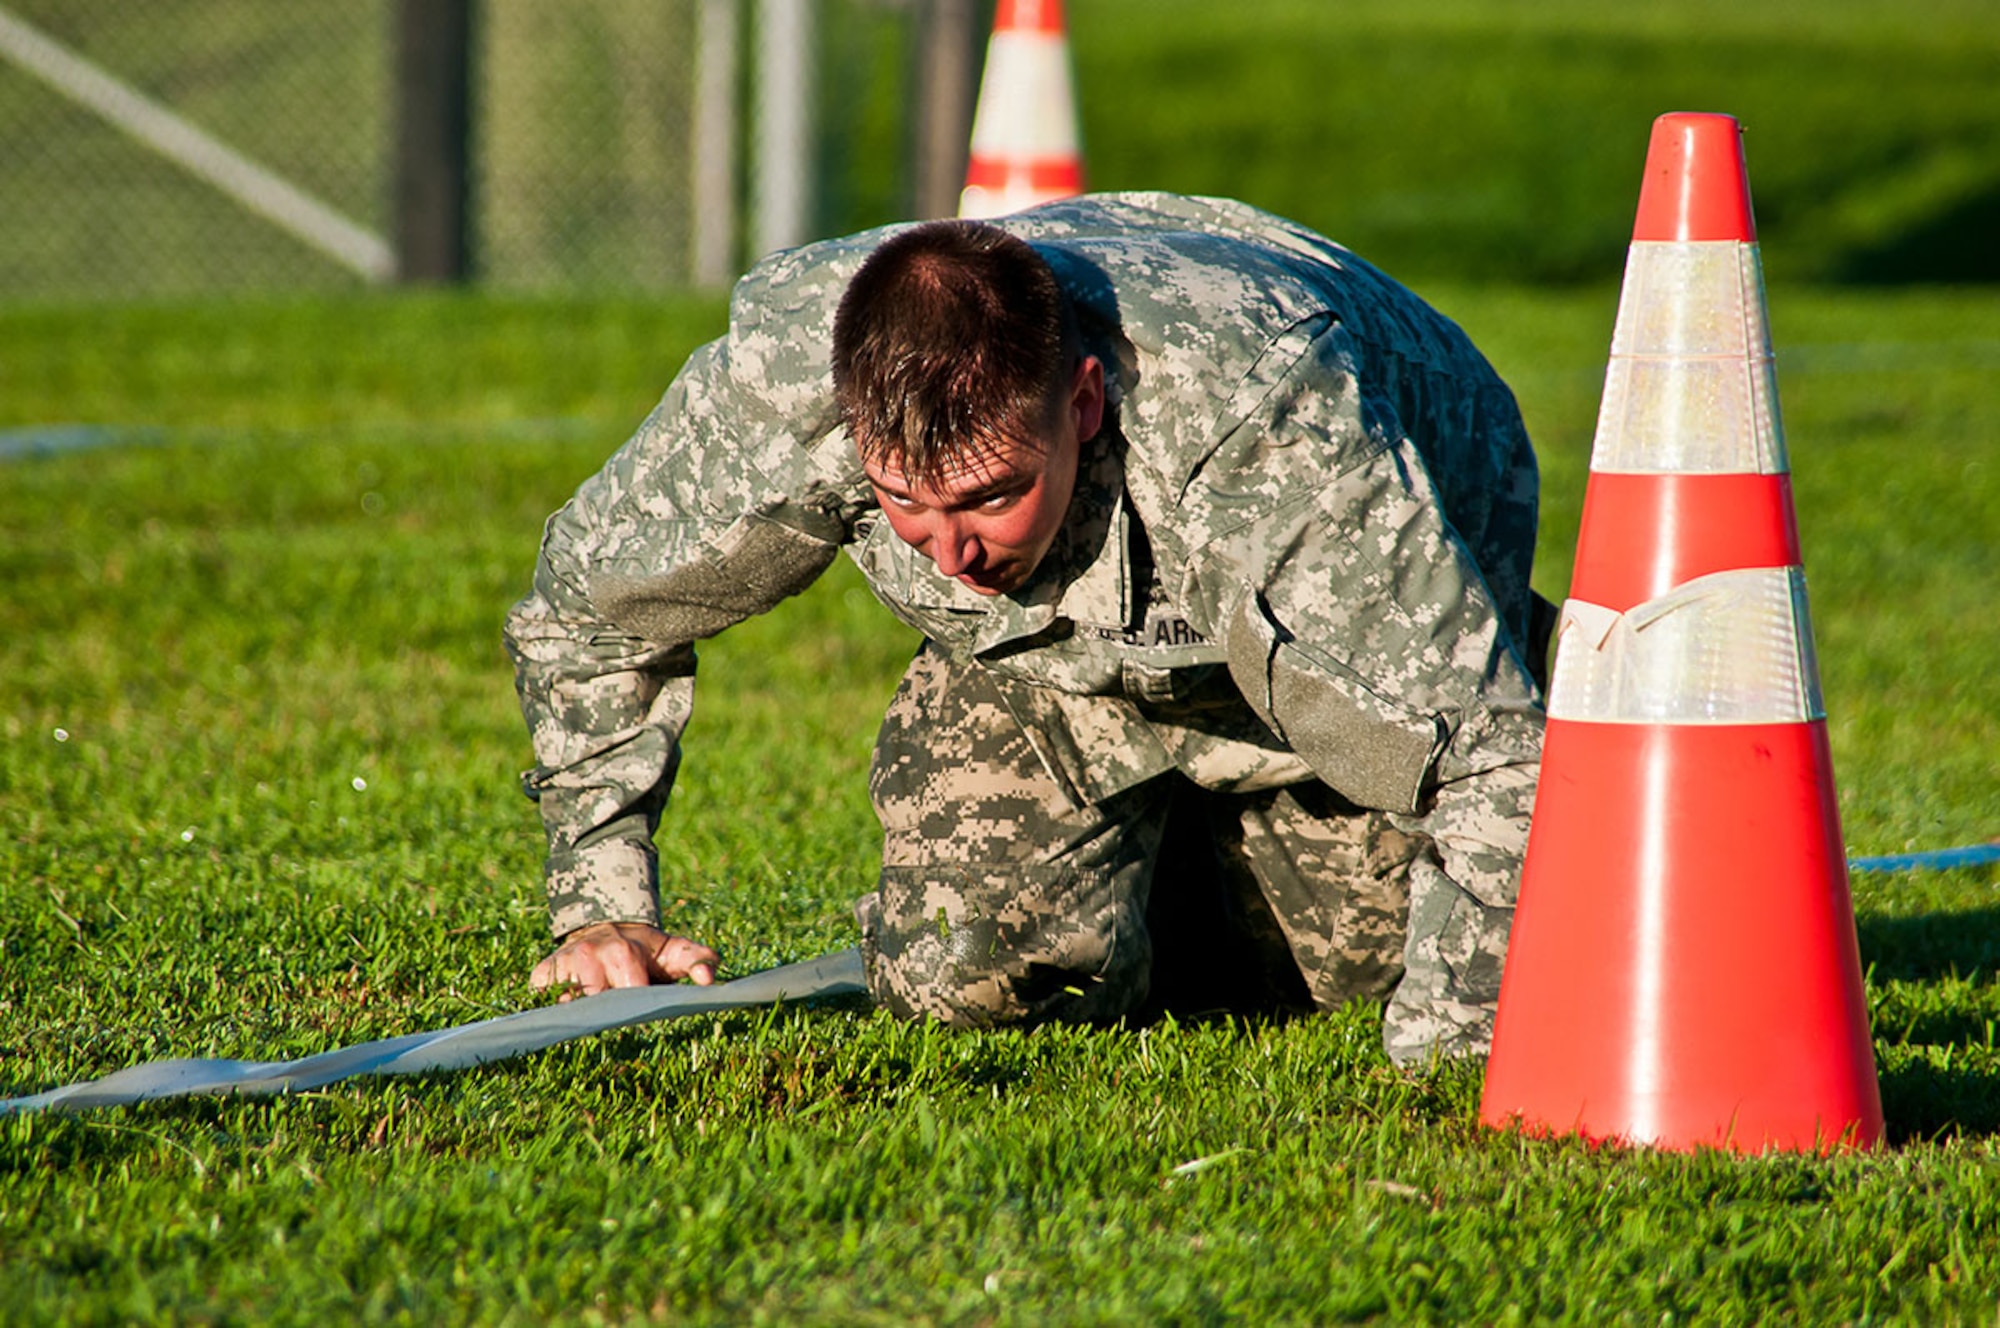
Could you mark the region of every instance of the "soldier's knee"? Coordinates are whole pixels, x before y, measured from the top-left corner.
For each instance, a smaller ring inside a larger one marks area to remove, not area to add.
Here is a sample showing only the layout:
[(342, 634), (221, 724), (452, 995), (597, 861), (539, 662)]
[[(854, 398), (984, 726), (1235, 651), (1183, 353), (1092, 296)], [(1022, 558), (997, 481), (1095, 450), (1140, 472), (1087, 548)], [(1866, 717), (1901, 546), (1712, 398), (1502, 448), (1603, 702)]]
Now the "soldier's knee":
[(990, 913), (940, 908), (928, 917), (907, 905), (929, 892), (898, 889), (886, 871), (883, 890), (858, 904), (870, 992), (879, 1005), (904, 1018), (932, 1018), (954, 1028), (987, 1028), (1052, 1021), (1099, 1021), (1117, 1018), (1136, 1007), (1144, 997), (1150, 954), (1142, 924), (1114, 909), (1004, 921)]
[(988, 1029), (1030, 1023), (1034, 1018), (1030, 1005), (1014, 995), (1003, 975), (995, 973), (920, 973), (876, 951), (869, 955), (868, 976), (871, 993), (878, 1005), (904, 1020), (930, 1019), (952, 1029)]

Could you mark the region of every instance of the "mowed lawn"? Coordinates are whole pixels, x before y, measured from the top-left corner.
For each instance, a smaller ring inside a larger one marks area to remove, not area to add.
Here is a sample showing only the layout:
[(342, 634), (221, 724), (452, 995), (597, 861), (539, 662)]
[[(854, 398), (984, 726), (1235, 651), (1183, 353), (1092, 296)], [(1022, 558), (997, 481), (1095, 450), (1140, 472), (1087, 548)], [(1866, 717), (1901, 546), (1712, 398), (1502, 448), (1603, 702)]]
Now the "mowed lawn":
[[(1476, 1125), (1477, 1067), (1407, 1077), (1388, 1066), (1372, 1009), (1278, 1025), (1222, 1023), (968, 1035), (899, 1024), (854, 1006), (741, 1014), (622, 1033), (456, 1076), (356, 1082), (277, 1101), (200, 1100), (0, 1121), (0, 1318), (12, 1321), (1105, 1322), (1991, 1320), (2000, 1291), (1999, 901), (1993, 869), (1854, 878), (1891, 1144), (1867, 1157), (1665, 1156), (1492, 1134)], [(0, 312), (0, 1097), (170, 1055), (282, 1058), (525, 1007), (527, 971), (548, 944), (537, 887), (541, 833), (516, 777), (530, 761), (498, 635), (502, 614), (527, 585), (541, 522), (645, 414), (689, 348), (721, 328), (721, 306), (413, 297)], [(1846, 835), (1855, 854), (1951, 847), (2000, 835), (2000, 458), (2000, 308), (1988, 293), (1777, 288), (1772, 295), (1783, 397)], [(913, 644), (843, 563), (812, 593), (707, 645), (686, 767), (660, 840), (671, 924), (718, 943), (738, 973), (853, 943), (850, 902), (870, 887), (878, 852), (863, 781), (874, 725)], [(1543, 592), (1565, 591), (1616, 290), (1430, 289), (1514, 382), (1544, 458)]]

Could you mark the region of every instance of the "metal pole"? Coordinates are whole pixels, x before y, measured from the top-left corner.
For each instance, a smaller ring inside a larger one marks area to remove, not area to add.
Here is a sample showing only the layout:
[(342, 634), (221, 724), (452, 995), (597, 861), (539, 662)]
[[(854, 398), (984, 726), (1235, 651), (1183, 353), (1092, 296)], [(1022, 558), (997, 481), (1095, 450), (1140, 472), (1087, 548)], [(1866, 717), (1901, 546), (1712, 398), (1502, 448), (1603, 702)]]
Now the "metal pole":
[(737, 147), (736, 94), (738, 0), (699, 0), (692, 181), (693, 223), (691, 278), (698, 287), (712, 288), (726, 285), (734, 275), (733, 253), (736, 224), (735, 169)]
[(814, 94), (811, 76), (812, 0), (758, 0), (758, 147), (755, 168), (755, 248), (758, 255), (798, 245), (809, 238), (813, 195), (811, 106)]
[(918, 77), (920, 104), (913, 170), (915, 215), (926, 218), (949, 217), (956, 214), (965, 180), (976, 87), (975, 67), (978, 55), (975, 0), (931, 0), (924, 6)]
[(395, 244), (398, 279), (404, 282), (462, 282), (470, 273), (469, 188), (471, 0), (399, 0), (396, 14), (398, 95), (395, 192)]

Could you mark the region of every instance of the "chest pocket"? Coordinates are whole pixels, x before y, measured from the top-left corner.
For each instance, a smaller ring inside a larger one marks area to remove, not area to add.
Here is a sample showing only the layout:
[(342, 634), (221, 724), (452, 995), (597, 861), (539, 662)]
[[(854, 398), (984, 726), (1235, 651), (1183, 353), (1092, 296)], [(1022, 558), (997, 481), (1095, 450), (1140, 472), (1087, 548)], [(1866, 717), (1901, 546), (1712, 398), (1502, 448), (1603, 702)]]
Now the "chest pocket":
[(1211, 689), (1207, 686), (1216, 669), (1214, 664), (1204, 663), (1178, 667), (1162, 666), (1130, 659), (1120, 661), (1120, 674), (1123, 693), (1127, 699), (1137, 702), (1156, 704), (1189, 704), (1197, 702)]
[(1143, 703), (1193, 703), (1212, 690), (1208, 686), (1218, 666), (1226, 664), (1227, 655), (1218, 643), (1208, 640), (1169, 605), (1159, 601), (1150, 606), (1140, 627), (1127, 631), (1085, 628), (1085, 634), (1096, 638), (1100, 648), (1115, 656), (1121, 692), (1127, 699)]

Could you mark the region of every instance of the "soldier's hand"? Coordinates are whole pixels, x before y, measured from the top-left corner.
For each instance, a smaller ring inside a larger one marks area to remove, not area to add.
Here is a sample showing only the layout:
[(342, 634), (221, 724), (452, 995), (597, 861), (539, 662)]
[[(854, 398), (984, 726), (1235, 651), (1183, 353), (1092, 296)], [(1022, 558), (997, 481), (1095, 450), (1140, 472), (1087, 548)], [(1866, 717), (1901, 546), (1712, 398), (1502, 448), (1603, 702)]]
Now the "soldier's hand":
[(557, 950), (537, 964), (529, 979), (535, 989), (564, 984), (571, 988), (561, 999), (566, 1001), (578, 994), (592, 995), (610, 988), (642, 986), (686, 979), (698, 985), (713, 984), (719, 959), (717, 952), (693, 940), (668, 934), (648, 924), (624, 922), (591, 924), (567, 935)]

